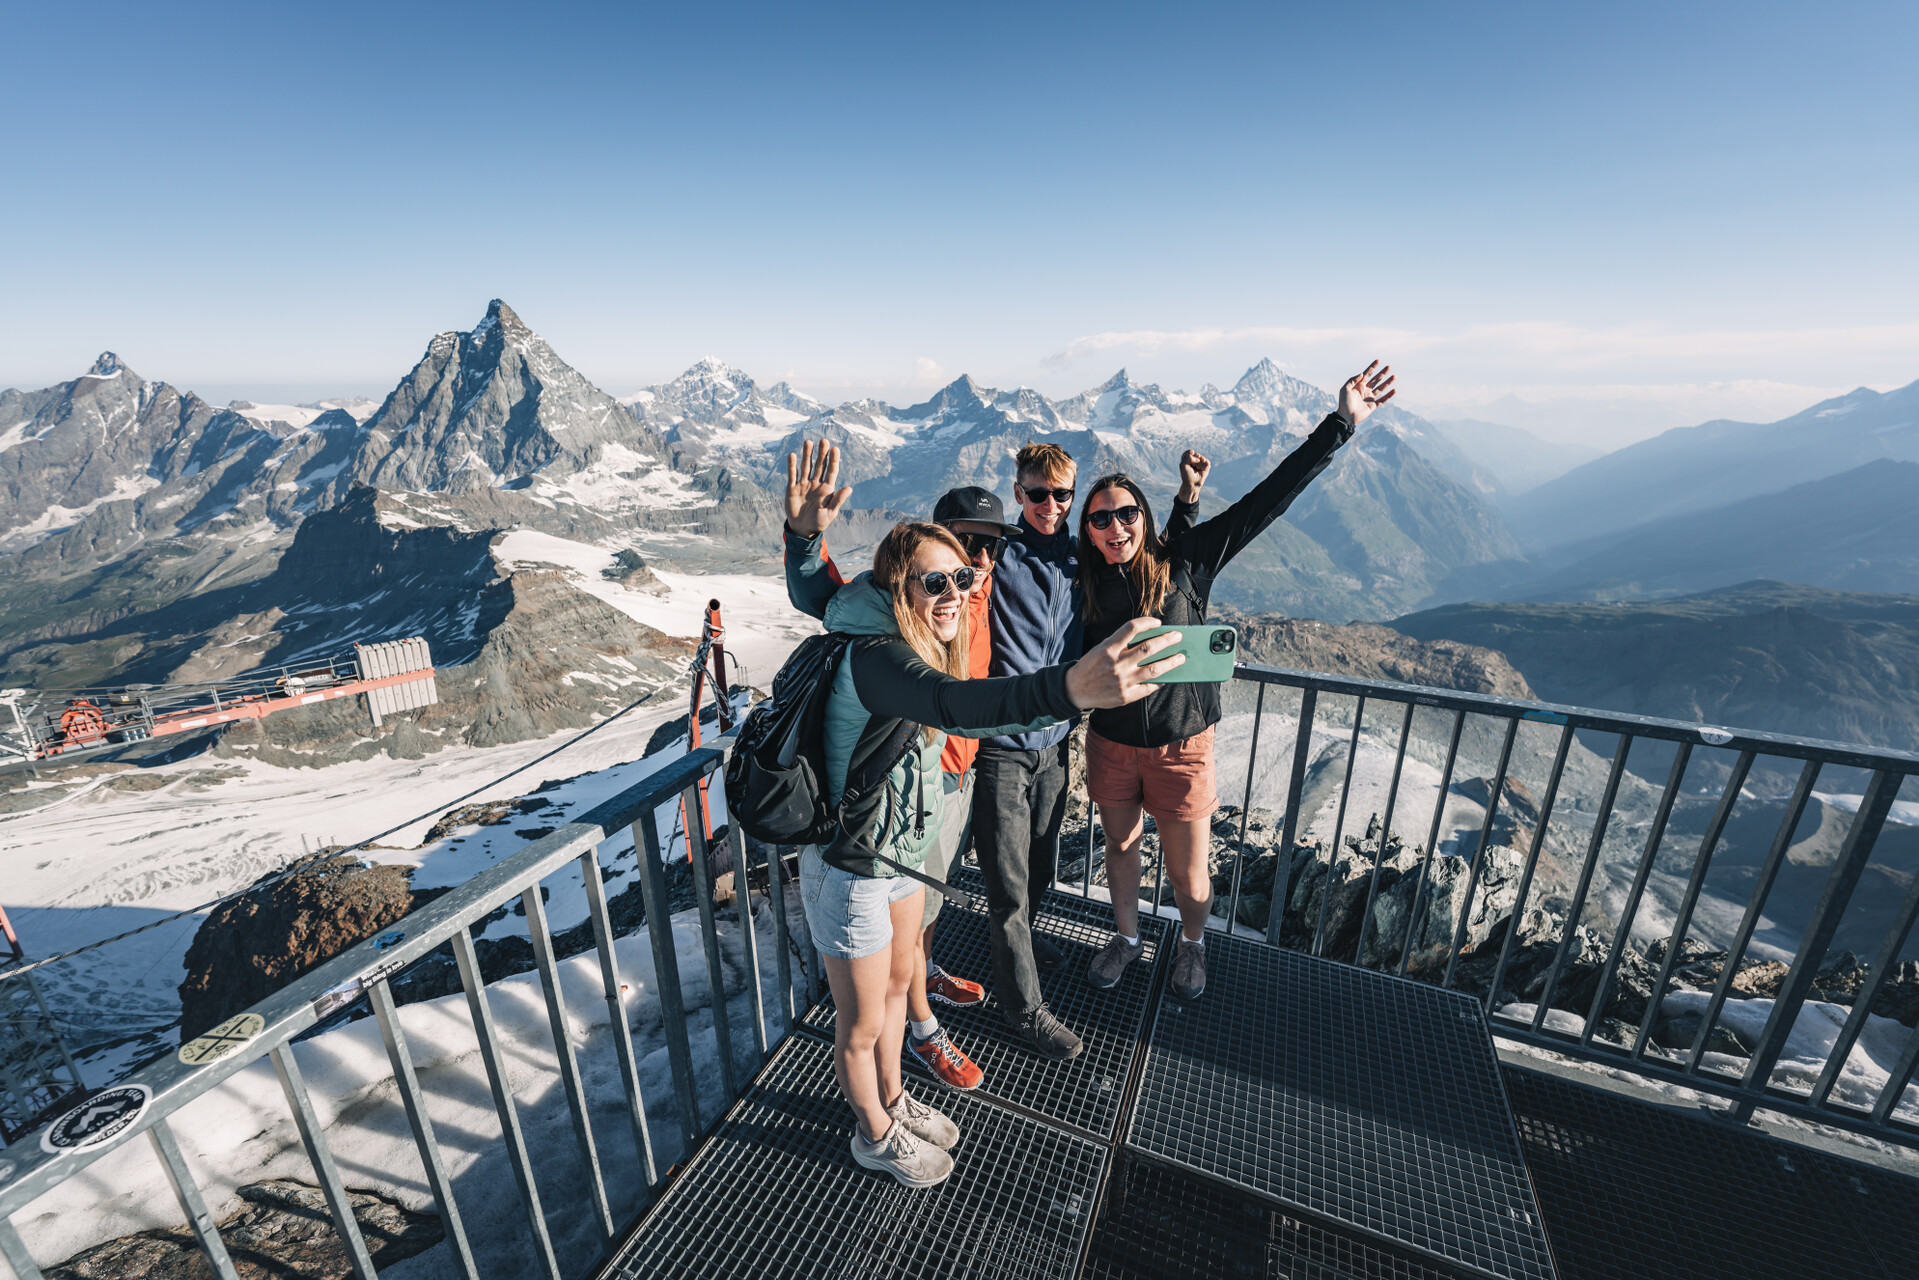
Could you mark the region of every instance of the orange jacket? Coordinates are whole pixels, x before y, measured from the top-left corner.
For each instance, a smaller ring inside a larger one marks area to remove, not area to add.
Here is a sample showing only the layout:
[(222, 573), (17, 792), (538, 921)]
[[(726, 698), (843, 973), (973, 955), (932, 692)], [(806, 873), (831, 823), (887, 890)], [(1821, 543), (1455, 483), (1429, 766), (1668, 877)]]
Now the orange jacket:
[[(967, 605), (969, 676), (975, 679), (987, 678), (990, 672), (991, 646), (988, 605), (993, 578), (989, 575), (969, 594)], [(941, 767), (945, 772), (962, 775), (972, 767), (978, 748), (978, 739), (948, 735), (941, 757)]]

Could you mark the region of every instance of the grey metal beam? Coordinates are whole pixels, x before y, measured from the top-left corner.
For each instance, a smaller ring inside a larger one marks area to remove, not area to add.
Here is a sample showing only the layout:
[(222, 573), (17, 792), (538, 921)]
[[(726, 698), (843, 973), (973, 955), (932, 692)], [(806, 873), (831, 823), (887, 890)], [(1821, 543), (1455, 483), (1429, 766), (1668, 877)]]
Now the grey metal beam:
[(1230, 934), (1235, 930), (1244, 856), (1244, 845), (1250, 809), (1251, 792), (1258, 761), (1258, 745), (1263, 713), (1265, 687), (1262, 683), (1257, 692), (1255, 715), (1247, 763), (1246, 781), (1241, 809), (1241, 818), (1233, 863), (1226, 930)]
[(324, 1130), (314, 1109), (292, 1047), (288, 1044), (276, 1047), (270, 1055), (311, 1165), (319, 1181), (357, 1280), (375, 1280), (376, 1273), (352, 1209), (352, 1204), (326, 1141)]
[(429, 1186), (435, 1198), (441, 1222), (463, 1280), (479, 1280), (468, 1237), (451, 1190), (450, 1179), (425, 1105), (425, 1101), (387, 980), (380, 978), (368, 985), (369, 1001), (378, 1023), (396, 1083)]
[(1537, 1003), (1530, 1028), (1536, 1033), (1542, 1029), (1545, 1017), (1568, 959), (1576, 928), (1583, 913), (1590, 887), (1598, 865), (1604, 840), (1633, 739), (1626, 735), (1621, 735), (1611, 764), (1586, 854), (1552, 965)]
[(1406, 975), (1414, 944), (1414, 935), (1423, 916), (1426, 898), (1430, 888), (1431, 867), (1435, 857), (1466, 713), (1455, 710), (1428, 837), (1420, 871), (1420, 879), (1406, 927), (1397, 974), (1402, 977)]
[(483, 977), (472, 939), (467, 930), (460, 930), (452, 939), (454, 950), (481, 1057), (486, 1072), (509, 1161), (540, 1261), (551, 1280), (561, 1279), (513, 1096), (501, 1057)]
[(236, 1269), (220, 1235), (217, 1224), (167, 1122), (163, 1118), (147, 1129), (149, 1140), (160, 1161), (176, 1199), (204, 1255), (220, 1280), (238, 1280)]
[(1326, 875), (1323, 884), (1319, 915), (1313, 940), (1312, 955), (1323, 955), (1326, 941), (1325, 935), (1337, 872), (1344, 821), (1350, 798), (1352, 779), (1355, 772), (1358, 742), (1360, 738), (1367, 698), (1361, 694), (1356, 705), (1352, 732), (1350, 736), (1347, 757)]
[(1612, 944), (1602, 968), (1586, 1023), (1579, 1040), (1581, 1048), (1587, 1048), (1602, 1020), (1619, 964), (1630, 941), (1632, 924), (1656, 859), (1673, 808), (1679, 795), (1690, 756), (1690, 744), (1681, 743), (1676, 751), (1650, 827), (1634, 879), (1620, 912)]
[(616, 1230), (607, 1195), (576, 1056), (573, 1048), (556, 957), (542, 899), (542, 887), (536, 884), (524, 892), (521, 899), (541, 984), (558, 1066), (577, 1145), (586, 1170), (589, 1188), (604, 1240), (611, 1240)]
[(1272, 909), (1269, 916), (1267, 943), (1277, 945), (1281, 936), (1284, 915), (1290, 896), (1290, 871), (1298, 829), (1299, 808), (1316, 709), (1317, 691), (1308, 687), (1302, 691), (1300, 707), (1274, 878)]
[(1411, 725), (1416, 704), (1410, 701), (1405, 703), (1393, 768), (1381, 824), (1380, 833), (1374, 854), (1374, 863), (1360, 919), (1360, 931), (1354, 955), (1354, 963), (1360, 965), (1370, 924), (1371, 909), (1375, 899), (1391, 828), (1408, 745)]
[(1451, 989), (1459, 955), (1463, 948), (1466, 933), (1471, 917), (1473, 897), (1482, 871), (1488, 859), (1488, 847), (1499, 803), (1504, 791), (1519, 720), (1508, 720), (1494, 775), (1489, 780), (1490, 790), (1478, 843), (1473, 852), (1462, 906), (1441, 984), (1445, 988)]
[(1574, 729), (1569, 725), (1563, 728), (1556, 750), (1545, 794), (1541, 803), (1539, 822), (1535, 828), (1512, 910), (1484, 1001), (1484, 1009), (1492, 1013), (1518, 931), (1522, 924), (1532, 882), (1553, 814)]
[[(1853, 891), (1856, 887), (1901, 784), (1903, 776), (1882, 770), (1871, 774), (1854, 819), (1773, 1008), (1741, 1081), (1747, 1091), (1763, 1090), (1791, 1032)], [(1748, 1100), (1734, 1107), (1732, 1117), (1741, 1122), (1750, 1118), (1754, 1104)]]
[(681, 793), (687, 838), (689, 866), (694, 887), (709, 986), (709, 1004), (723, 1089), (729, 1099), (738, 1095), (737, 1070), (733, 1055), (723, 959), (718, 942), (718, 931), (702, 799), (696, 782)]
[(1839, 1033), (1810, 1097), (1814, 1105), (1824, 1105), (1865, 1024), (1879, 993), (1893, 968), (1919, 914), (1919, 876), (1914, 876), (1879, 952), (1870, 963), (1867, 979), (1856, 996), (1850, 1013)]
[(663, 1028), (679, 1111), (684, 1153), (690, 1154), (703, 1127), (699, 1112), (691, 1052), (671, 920), (671, 908), (662, 865), (656, 813), (650, 809), (642, 813), (634, 829), (648, 933), (655, 964), (656, 993), (660, 1002)]
[(763, 985), (759, 965), (758, 941), (751, 896), (745, 842), (739, 824), (728, 815), (727, 842), (734, 868), (735, 903), (741, 927), (741, 959), (751, 1011), (756, 1056), (755, 1067), (763, 1066), (770, 1053), (769, 1035), (766, 1026)]
[(1740, 753), (1703, 837), (1667, 942), (1659, 973), (1655, 982), (1631, 1052), (1631, 1057), (1640, 1058), (1656, 1023), (1667, 985), (1676, 966), (1713, 856), (1754, 760), (1754, 753), (1749, 750)]
[(1738, 972), (1766, 903), (1786, 858), (1792, 837), (1802, 817), (1821, 767), (1818, 761), (1807, 761), (1802, 770), (1767, 855), (1758, 873), (1742, 920), (1727, 954), (1724, 967), (1714, 989), (1687, 1058), (1685, 1069), (1689, 1074), (1697, 1072), (1711, 1033)]
[(596, 850), (589, 849), (580, 860), (605, 1001), (608, 1007), (609, 1031), (614, 1047), (628, 1113), (645, 1182), (650, 1188), (659, 1181), (633, 1046), (632, 1031), (626, 1015), (622, 983), (603, 880)]
[[(17, 1280), (44, 1280), (44, 1275), (35, 1262), (23, 1241), (7, 1216), (0, 1215), (0, 1258), (4, 1258), (12, 1269)], [(228, 1280), (229, 1272), (221, 1276), (221, 1280)]]

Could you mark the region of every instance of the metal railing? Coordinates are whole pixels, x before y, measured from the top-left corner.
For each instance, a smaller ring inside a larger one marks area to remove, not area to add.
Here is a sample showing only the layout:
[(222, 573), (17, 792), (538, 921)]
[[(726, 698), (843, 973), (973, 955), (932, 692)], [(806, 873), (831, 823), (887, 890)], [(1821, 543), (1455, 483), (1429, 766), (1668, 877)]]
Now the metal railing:
[[(1905, 884), (1816, 1081), (1802, 1092), (1772, 1079), (1873, 855), (1903, 781), (1919, 772), (1919, 754), (1243, 663), (1230, 687), (1253, 704), (1244, 782), (1237, 797), (1225, 795), (1229, 754), (1218, 750), (1223, 800), (1240, 800), (1224, 914), (1208, 927), (1241, 928), (1242, 879), (1263, 851), (1246, 843), (1262, 763), (1273, 774), (1285, 756), (1259, 750), (1263, 732), (1271, 741), (1269, 691), (1297, 691), (1289, 766), (1284, 772), (1265, 941), (1356, 964), (1374, 943), (1374, 969), (1479, 993), (1496, 1036), (1728, 1100), (1727, 1117), (1745, 1122), (1757, 1107), (1919, 1148), (1919, 1126), (1893, 1116), (1919, 1062), (1919, 1029), (1908, 1031), (1884, 1086), (1869, 1106), (1841, 1103), (1833, 1091), (1889, 974), (1910, 946), (1919, 906), (1919, 864), (1885, 880)], [(1707, 1052), (1822, 774), (1860, 777), (1855, 808), (1799, 936), (1762, 1030), (1737, 1074)], [(1685, 948), (1728, 824), (1745, 807), (1780, 812), (1765, 857), (1750, 873), (1742, 914), (1728, 944), (1707, 954)], [(1508, 827), (1524, 854), (1503, 935), (1469, 947), (1468, 928), (1504, 804), (1527, 792), (1518, 775), (1528, 758), (1546, 777), (1523, 822)], [(1569, 874), (1558, 898), (1567, 905), (1530, 1017), (1514, 1017), (1500, 1001), (1523, 923), (1536, 900), (1543, 854)], [(1595, 883), (1625, 786), (1654, 794), (1627, 766), (1636, 749), (1666, 765), (1642, 840), (1604, 863), (1631, 874), (1620, 900), (1602, 909)], [(1688, 1046), (1649, 1050), (1679, 966), (1721, 952), (1721, 970)], [(1413, 966), (1415, 935), (1428, 918), (1436, 856), (1465, 858), (1466, 882), (1442, 965)], [(1402, 877), (1418, 877), (1398, 943), (1373, 936), (1387, 848), (1410, 809), (1424, 819), (1425, 802), (1432, 812), (1402, 844)], [(1458, 794), (1462, 737), (1469, 728), (1493, 764), (1484, 778), (1484, 818), (1453, 841), (1462, 854), (1444, 854), (1443, 818)], [(1389, 779), (1363, 837), (1355, 836), (1354, 781), (1368, 711), (1385, 708), (1378, 739), (1391, 744)], [(1620, 1044), (1596, 1035), (1622, 979), (1620, 965), (1654, 955), (1659, 965), (1636, 1029)], [(1548, 1026), (1551, 1012), (1591, 931), (1608, 937), (1578, 1034)], [(1307, 777), (1314, 733), (1340, 728), (1351, 710), (1336, 806), (1323, 796), (1306, 812)], [(1334, 949), (1328, 919), (1342, 855), (1366, 878), (1357, 940)], [(1304, 825), (1332, 808), (1331, 841), (1316, 841), (1304, 869), (1319, 874), (1316, 918), (1289, 917), (1292, 867), (1306, 855)], [(1648, 910), (1647, 887), (1661, 858), (1687, 871), (1669, 926)], [(1426, 709), (1430, 728), (1421, 745), (1439, 780), (1413, 789), (1404, 783), (1415, 712)], [(1678, 847), (1671, 823), (1677, 803), (1697, 805), (1717, 789), (1696, 850)], [(1079, 889), (1090, 893), (1095, 835), (1090, 811)], [(1768, 797), (1747, 788), (1758, 770), (1791, 789)], [(1586, 786), (1567, 786), (1568, 762), (1577, 753), (1590, 763)], [(1515, 756), (1522, 726), (1543, 739)], [(1632, 944), (1649, 933), (1655, 941), (1642, 955)], [(1575, 927), (1591, 917), (1596, 925), (1583, 940)], [(1576, 813), (1574, 840), (1560, 831)], [(1461, 961), (1476, 953), (1470, 982)], [(1325, 872), (1313, 863), (1328, 848)], [(1165, 899), (1155, 883), (1153, 908)]]
[[(429, 1187), (461, 1275), (477, 1280), (475, 1261), (388, 979), (447, 943), (451, 945), (507, 1153), (540, 1268), (552, 1280), (562, 1280), (471, 929), (502, 907), (523, 909), (575, 1138), (585, 1168), (603, 1248), (622, 1232), (612, 1213), (561, 989), (556, 951), (547, 923), (541, 881), (577, 863), (583, 879), (593, 940), (631, 1132), (648, 1190), (657, 1192), (667, 1167), (655, 1157), (614, 944), (615, 933), (596, 849), (629, 827), (638, 852), (662, 848), (656, 810), (677, 798), (698, 815), (700, 783), (723, 767), (731, 736), (666, 765), (643, 781), (411, 913), (398, 940), (388, 934), (359, 943), (254, 1006), (260, 1027), (241, 1047), (201, 1066), (186, 1065), (171, 1054), (95, 1096), (92, 1103), (119, 1097), (132, 1117), (103, 1141), (60, 1151), (27, 1141), (0, 1151), (0, 1252), (20, 1280), (39, 1280), (41, 1273), (11, 1219), (34, 1200), (144, 1134), (216, 1275), (231, 1280), (237, 1275), (207, 1203), (169, 1124), (170, 1116), (262, 1057), (270, 1057), (297, 1131), (357, 1277), (372, 1280), (375, 1268), (291, 1045), (345, 997), (368, 998)], [(683, 1150), (690, 1155), (700, 1135), (719, 1118), (700, 1109), (662, 858), (636, 856)], [(793, 997), (783, 869), (777, 856), (765, 859), (780, 991), (763, 992), (745, 843), (735, 823), (727, 831), (741, 916), (740, 941), (757, 1063), (763, 1064), (774, 1046), (768, 1032), (768, 994), (782, 1030), (791, 1030), (800, 1014)], [(704, 952), (721, 1080), (729, 1100), (741, 1093), (727, 1013), (722, 951), (703, 825), (695, 822), (688, 834), (690, 864)]]

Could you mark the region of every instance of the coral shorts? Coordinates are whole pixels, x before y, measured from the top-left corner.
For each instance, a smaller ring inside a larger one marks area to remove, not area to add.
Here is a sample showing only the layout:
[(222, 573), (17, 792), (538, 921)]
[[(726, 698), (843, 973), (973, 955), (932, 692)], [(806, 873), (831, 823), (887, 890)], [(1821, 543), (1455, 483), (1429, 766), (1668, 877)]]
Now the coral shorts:
[(1089, 729), (1086, 738), (1088, 791), (1094, 803), (1113, 805), (1137, 804), (1159, 821), (1192, 821), (1211, 816), (1217, 805), (1217, 794), (1214, 761), (1214, 727), (1209, 727), (1201, 733), (1164, 747), (1144, 748), (1115, 744)]

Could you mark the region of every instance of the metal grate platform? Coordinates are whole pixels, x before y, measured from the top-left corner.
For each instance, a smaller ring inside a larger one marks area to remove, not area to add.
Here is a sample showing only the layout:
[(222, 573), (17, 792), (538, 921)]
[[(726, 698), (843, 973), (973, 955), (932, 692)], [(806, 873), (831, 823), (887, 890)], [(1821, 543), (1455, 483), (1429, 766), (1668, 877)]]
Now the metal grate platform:
[(1084, 1280), (1214, 1280), (1219, 1276), (1327, 1280), (1446, 1280), (1453, 1275), (1426, 1260), (1395, 1252), (1379, 1244), (1337, 1233), (1313, 1220), (1296, 1217), (1260, 1198), (1230, 1190), (1155, 1161), (1129, 1154), (1111, 1177), (1083, 1275)]
[(830, 1047), (807, 1036), (794, 1036), (780, 1049), (751, 1090), (619, 1249), (601, 1275), (632, 1280), (692, 1277), (737, 1280), (741, 1277), (986, 1277), (1055, 1279), (1076, 1274), (1097, 1201), (1106, 1156), (1102, 1147), (968, 1096), (943, 1091), (935, 1101), (963, 1130), (954, 1174), (938, 1188), (914, 1191), (854, 1163), (848, 1147), (853, 1121), (834, 1080)]
[(1138, 1150), (1473, 1272), (1510, 1280), (1552, 1277), (1551, 1255), (1506, 1101), (1492, 1044), (1473, 998), (1242, 940), (1217, 936), (1208, 938), (1209, 985), (1204, 997), (1188, 1005), (1167, 996), (1160, 1004), (1127, 1142)]
[(1705, 1118), (1509, 1066), (1506, 1080), (1527, 1159), (1552, 1228), (1563, 1280), (1639, 1280), (1657, 1274), (1731, 1280), (1760, 1276), (1903, 1280), (1919, 1275), (1919, 1182)]
[[(1115, 988), (1099, 992), (1085, 982), (1086, 965), (1111, 936), (1110, 915), (1096, 922), (1108, 907), (1050, 892), (1035, 925), (1066, 952), (1065, 962), (1041, 977), (1041, 988), (1054, 1014), (1084, 1040), (1082, 1055), (1066, 1063), (1041, 1058), (1019, 1043), (1005, 1023), (993, 992), (987, 918), (983, 913), (949, 907), (941, 913), (934, 940), (935, 959), (950, 972), (988, 985), (988, 998), (977, 1008), (965, 1010), (936, 1006), (934, 1011), (957, 1045), (977, 1062), (986, 1075), (978, 1092), (1103, 1139), (1111, 1136), (1142, 1031), (1165, 922), (1144, 917), (1141, 922), (1145, 952)], [(834, 1014), (830, 995), (809, 1011), (801, 1024), (829, 1037), (834, 1034)], [(914, 1058), (908, 1060), (915, 1071), (930, 1080)]]

